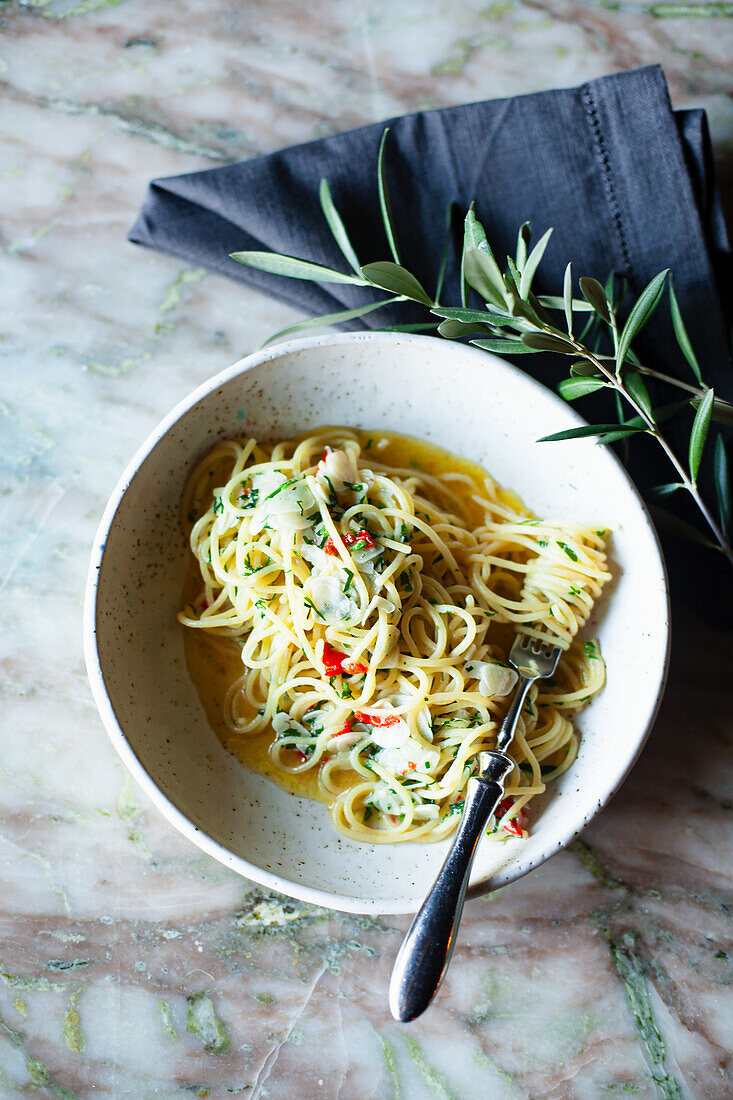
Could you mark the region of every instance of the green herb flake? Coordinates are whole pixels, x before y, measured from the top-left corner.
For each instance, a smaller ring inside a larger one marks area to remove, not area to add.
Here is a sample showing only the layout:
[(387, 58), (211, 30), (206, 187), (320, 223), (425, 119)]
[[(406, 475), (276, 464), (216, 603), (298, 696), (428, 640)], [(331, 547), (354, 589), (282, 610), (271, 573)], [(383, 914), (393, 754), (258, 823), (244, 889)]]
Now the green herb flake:
[(583, 651), (586, 656), (592, 659), (598, 659), (599, 655), (596, 649), (595, 643), (593, 641), (589, 641), (584, 643), (583, 647)]
[(310, 608), (318, 617), (325, 621), (325, 617), (319, 609), (315, 605), (311, 599), (307, 597), (304, 597), (304, 604)]
[(565, 543), (557, 539), (557, 544), (573, 562), (578, 562), (578, 557), (574, 550)]

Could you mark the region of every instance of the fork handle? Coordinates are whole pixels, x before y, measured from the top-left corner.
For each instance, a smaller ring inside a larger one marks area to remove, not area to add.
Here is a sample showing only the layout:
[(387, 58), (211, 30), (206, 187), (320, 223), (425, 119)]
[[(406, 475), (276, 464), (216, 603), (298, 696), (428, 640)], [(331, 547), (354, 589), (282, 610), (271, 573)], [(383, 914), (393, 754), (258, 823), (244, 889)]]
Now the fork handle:
[(494, 779), (475, 777), (468, 780), (463, 814), (452, 845), (434, 884), (413, 921), (397, 956), (391, 977), (389, 1001), (392, 1017), (403, 1022), (413, 1020), (426, 1009), (437, 992), (447, 969), (456, 940), (472, 864), (478, 844), (488, 821), (504, 794), (503, 779), (512, 766), (511, 760), (500, 753), (490, 753), (494, 760)]
[(513, 738), (515, 730), (527, 693), (537, 677), (523, 675), (519, 673), (515, 693), (499, 731), (496, 743), (497, 749), (502, 753), (508, 746)]

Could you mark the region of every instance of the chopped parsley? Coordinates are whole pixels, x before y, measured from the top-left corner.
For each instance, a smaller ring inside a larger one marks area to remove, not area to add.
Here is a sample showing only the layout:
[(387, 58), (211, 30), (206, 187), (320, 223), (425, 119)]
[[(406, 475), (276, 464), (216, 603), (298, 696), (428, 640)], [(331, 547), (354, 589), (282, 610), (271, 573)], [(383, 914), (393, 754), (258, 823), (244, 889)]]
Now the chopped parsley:
[(214, 514), (222, 514), (224, 511), (224, 504), (221, 496), (215, 496), (214, 501), (213, 508)]
[(595, 642), (589, 641), (584, 643), (583, 647), (583, 651), (586, 656), (592, 659), (598, 659), (599, 655), (596, 649)]
[(305, 605), (312, 609), (313, 612), (325, 622), (325, 617), (319, 609), (315, 605), (311, 599), (307, 597), (304, 597), (304, 601)]
[(578, 557), (574, 550), (565, 543), (561, 541), (557, 540), (557, 544), (573, 562), (578, 562)]

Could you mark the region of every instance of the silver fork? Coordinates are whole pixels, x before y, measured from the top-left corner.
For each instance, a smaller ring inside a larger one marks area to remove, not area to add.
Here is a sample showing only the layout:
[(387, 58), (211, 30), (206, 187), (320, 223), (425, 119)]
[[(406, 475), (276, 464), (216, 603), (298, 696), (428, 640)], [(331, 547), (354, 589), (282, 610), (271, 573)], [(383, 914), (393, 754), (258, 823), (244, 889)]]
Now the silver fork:
[(540, 642), (526, 634), (518, 633), (508, 657), (519, 677), (514, 696), (498, 735), (496, 750), (479, 753), (479, 773), (468, 781), (464, 807), (454, 841), (434, 884), (413, 921), (395, 961), (390, 984), (389, 1003), (393, 1018), (403, 1022), (413, 1020), (426, 1009), (439, 989), (448, 967), (456, 939), (472, 865), (479, 841), (491, 816), (504, 796), (504, 780), (514, 764), (505, 752), (513, 738), (519, 716), (529, 688), (535, 680), (553, 676), (561, 651), (559, 647)]

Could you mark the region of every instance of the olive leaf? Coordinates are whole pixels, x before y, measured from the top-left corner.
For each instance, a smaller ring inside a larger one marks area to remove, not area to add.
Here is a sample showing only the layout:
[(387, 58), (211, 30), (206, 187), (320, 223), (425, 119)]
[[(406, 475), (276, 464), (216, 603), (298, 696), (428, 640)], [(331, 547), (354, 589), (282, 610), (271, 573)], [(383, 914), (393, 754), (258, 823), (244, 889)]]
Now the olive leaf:
[[(554, 310), (564, 310), (566, 303), (564, 294), (562, 295), (537, 295), (535, 300), (542, 306)], [(589, 313), (592, 314), (593, 310), (589, 303), (583, 299), (573, 298), (572, 303), (573, 312)]]
[(636, 372), (627, 372), (625, 379), (626, 387), (636, 402), (647, 414), (651, 415), (652, 405), (650, 397), (646, 386), (641, 375)]
[(532, 250), (527, 259), (525, 264), (522, 269), (519, 288), (519, 293), (522, 298), (526, 298), (528, 296), (534, 276), (545, 251), (551, 235), (553, 231), (552, 227), (546, 231)]
[(691, 433), (689, 447), (689, 462), (690, 474), (693, 484), (696, 482), (710, 423), (714, 398), (714, 391), (709, 389), (700, 403), (695, 416)]
[(475, 310), (467, 308), (436, 306), (430, 311), (437, 316), (447, 319), (458, 320), (467, 323), (480, 323), (505, 324), (511, 320), (510, 314), (502, 313), (490, 309), (482, 310)]
[(323, 178), (320, 182), (319, 197), (321, 208), (334, 238), (345, 258), (356, 274), (360, 276), (360, 265), (342, 220), (334, 204), (327, 179)]
[(595, 391), (599, 389), (605, 388), (606, 384), (602, 381), (592, 378), (569, 378), (561, 381), (558, 385), (558, 391), (565, 400), (571, 401)]
[(393, 221), (393, 216), (384, 163), (386, 140), (390, 131), (389, 127), (385, 127), (381, 138), (378, 155), (377, 171), (379, 202), (382, 219), (390, 250), (396, 264), (400, 265), (400, 257), (397, 245)]
[(592, 277), (582, 276), (579, 281), (579, 285), (582, 293), (587, 301), (606, 323), (611, 324), (611, 319), (609, 306), (604, 289), (598, 281)]
[(531, 227), (528, 221), (522, 224), (519, 229), (517, 238), (516, 259), (516, 266), (520, 273), (523, 269), (527, 259), (528, 249), (531, 233)]
[(464, 274), (466, 282), (486, 300), (503, 309), (506, 303), (505, 285), (499, 268), (493, 256), (489, 253), (473, 248), (465, 252), (464, 265)]
[(672, 278), (670, 273), (669, 286), (670, 310), (674, 332), (679, 346), (684, 356), (698, 381), (702, 383), (701, 373), (698, 361), (689, 339), (682, 317), (674, 290)]
[(680, 518), (653, 504), (649, 504), (650, 511), (656, 525), (672, 534), (710, 549), (720, 550), (720, 546), (705, 536), (693, 526)]
[(670, 495), (680, 489), (685, 489), (684, 483), (680, 482), (674, 482), (655, 486), (650, 490), (658, 496), (665, 496)]
[(489, 247), (485, 231), (483, 226), (476, 216), (475, 211), (475, 205), (472, 201), (464, 219), (464, 233), (461, 260), (461, 299), (463, 307), (467, 305), (469, 288), (469, 282), (466, 275), (466, 259), (469, 252), (474, 250), (478, 251), (489, 252)]
[(666, 268), (653, 278), (642, 293), (632, 309), (620, 336), (616, 360), (617, 373), (621, 372), (630, 345), (633, 339), (648, 321), (657, 307), (663, 290), (668, 271)]
[(497, 338), (493, 339), (489, 339), (471, 340), (472, 344), (483, 349), (494, 353), (515, 355), (522, 354), (535, 354), (536, 350), (528, 347), (518, 340)]
[(546, 351), (567, 354), (577, 354), (577, 349), (560, 335), (553, 335), (545, 333), (536, 333), (530, 332), (522, 335), (522, 340), (526, 345), (534, 350), (541, 351)]
[(569, 261), (564, 272), (563, 295), (563, 303), (568, 335), (573, 336), (572, 295), (572, 265)]
[(555, 433), (538, 439), (537, 442), (550, 442), (613, 434), (620, 437), (637, 433), (646, 430), (642, 427), (626, 427), (620, 430), (617, 424), (604, 424), (600, 425), (588, 425)]
[(369, 285), (365, 279), (342, 273), (318, 264), (275, 253), (260, 251), (242, 251), (229, 254), (230, 258), (246, 266), (277, 275), (325, 283), (348, 283), (361, 286)]
[(728, 531), (730, 526), (732, 503), (731, 483), (725, 444), (722, 436), (718, 434), (715, 441), (714, 454), (714, 472), (717, 500), (721, 527), (724, 533)]
[[(729, 425), (733, 425), (733, 405), (716, 396), (713, 401), (712, 418), (716, 422)], [(697, 409), (699, 406), (702, 398), (697, 396), (691, 399), (692, 406)]]
[(488, 333), (490, 331), (485, 323), (467, 323), (462, 321), (450, 319), (446, 319), (438, 325), (438, 331), (440, 335), (450, 339), (455, 339), (471, 335), (480, 332), (484, 332)]
[(381, 261), (365, 265), (361, 269), (365, 278), (372, 285), (421, 303), (428, 306), (432, 306), (432, 300), (415, 276), (400, 265), (387, 261)]
[(329, 326), (350, 321), (382, 307), (403, 300), (401, 297), (392, 297), (379, 302), (341, 311), (305, 319), (281, 329), (268, 337), (261, 347), (265, 347), (284, 336), (291, 335), (297, 332), (317, 327)]

